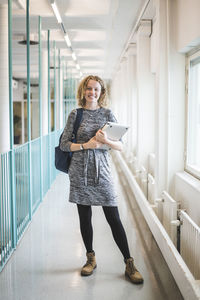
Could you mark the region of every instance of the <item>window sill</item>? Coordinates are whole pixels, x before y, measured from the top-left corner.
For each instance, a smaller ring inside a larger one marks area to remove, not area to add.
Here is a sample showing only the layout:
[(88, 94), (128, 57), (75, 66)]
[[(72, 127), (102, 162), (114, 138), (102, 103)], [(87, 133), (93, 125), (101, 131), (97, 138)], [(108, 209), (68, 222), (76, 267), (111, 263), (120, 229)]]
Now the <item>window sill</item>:
[(200, 179), (198, 179), (190, 174), (184, 171), (185, 172), (180, 172), (176, 173), (177, 176), (183, 180), (188, 184), (193, 187), (193, 188), (199, 192), (200, 192)]

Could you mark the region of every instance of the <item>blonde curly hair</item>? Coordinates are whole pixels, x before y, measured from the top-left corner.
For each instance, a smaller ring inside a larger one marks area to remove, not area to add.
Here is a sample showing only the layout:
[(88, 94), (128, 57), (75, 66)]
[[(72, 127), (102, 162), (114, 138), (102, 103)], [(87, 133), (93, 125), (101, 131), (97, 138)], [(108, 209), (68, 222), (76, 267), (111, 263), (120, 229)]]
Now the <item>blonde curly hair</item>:
[(101, 93), (99, 98), (98, 101), (99, 106), (101, 107), (106, 105), (106, 92), (107, 94), (106, 88), (104, 82), (100, 77), (92, 75), (88, 75), (90, 76), (85, 77), (80, 83), (78, 87), (77, 93), (78, 105), (82, 107), (84, 107), (86, 103), (85, 97), (84, 97), (87, 87), (89, 80), (93, 80), (98, 82), (101, 86)]

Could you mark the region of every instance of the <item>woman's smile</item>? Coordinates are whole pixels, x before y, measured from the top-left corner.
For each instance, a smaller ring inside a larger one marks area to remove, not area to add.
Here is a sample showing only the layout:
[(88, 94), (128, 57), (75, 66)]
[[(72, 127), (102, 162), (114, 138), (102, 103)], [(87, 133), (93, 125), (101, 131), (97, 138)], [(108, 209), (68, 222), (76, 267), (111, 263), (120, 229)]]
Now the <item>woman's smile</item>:
[[(101, 86), (98, 81), (93, 80), (89, 80), (88, 84), (87, 85), (87, 89), (86, 87), (85, 93), (86, 107), (91, 105), (93, 106), (98, 106), (98, 100), (101, 94)], [(96, 107), (92, 107), (94, 108)]]

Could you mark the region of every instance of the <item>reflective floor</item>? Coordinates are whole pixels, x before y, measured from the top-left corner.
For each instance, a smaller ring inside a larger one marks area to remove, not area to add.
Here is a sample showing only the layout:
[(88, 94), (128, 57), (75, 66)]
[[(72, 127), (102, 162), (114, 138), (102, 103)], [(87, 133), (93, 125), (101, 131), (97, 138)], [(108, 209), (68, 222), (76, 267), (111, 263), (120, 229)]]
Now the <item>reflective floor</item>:
[(115, 178), (119, 196), (119, 208), (124, 226), (127, 234), (132, 255), (135, 259), (136, 265), (144, 277), (144, 285), (133, 285), (124, 275), (125, 266), (121, 255), (112, 237), (110, 229), (103, 214), (101, 207), (93, 207), (94, 243), (97, 261), (97, 268), (92, 276), (86, 277), (80, 277), (80, 268), (85, 262), (85, 250), (80, 236), (76, 205), (68, 203), (68, 181), (66, 175), (59, 175), (49, 191), (40, 207), (34, 215), (33, 220), (13, 255), (0, 275), (0, 300), (7, 300), (76, 300), (120, 300), (124, 299), (155, 300), (176, 300), (183, 299), (157, 245), (152, 236), (137, 206), (131, 209), (125, 193), (116, 174)]

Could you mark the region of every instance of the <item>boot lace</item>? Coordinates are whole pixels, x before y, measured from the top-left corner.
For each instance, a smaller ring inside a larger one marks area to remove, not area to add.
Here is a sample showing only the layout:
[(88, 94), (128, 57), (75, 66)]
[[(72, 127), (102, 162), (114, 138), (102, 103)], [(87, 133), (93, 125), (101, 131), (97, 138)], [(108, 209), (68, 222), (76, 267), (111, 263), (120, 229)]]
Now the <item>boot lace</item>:
[(87, 259), (87, 261), (85, 265), (84, 266), (84, 267), (90, 265), (92, 266), (93, 264), (93, 257), (92, 256), (88, 256)]
[(128, 266), (131, 274), (134, 274), (137, 270), (135, 266), (133, 261), (128, 261)]

